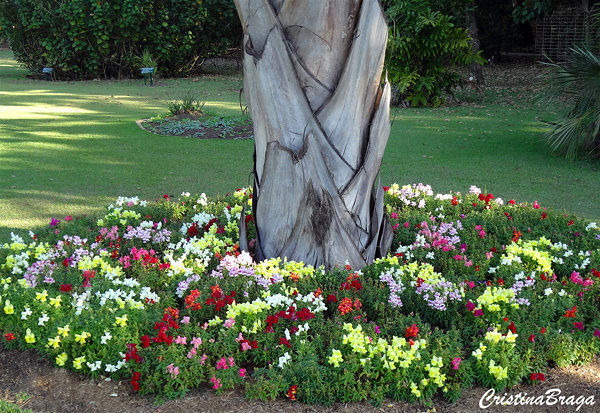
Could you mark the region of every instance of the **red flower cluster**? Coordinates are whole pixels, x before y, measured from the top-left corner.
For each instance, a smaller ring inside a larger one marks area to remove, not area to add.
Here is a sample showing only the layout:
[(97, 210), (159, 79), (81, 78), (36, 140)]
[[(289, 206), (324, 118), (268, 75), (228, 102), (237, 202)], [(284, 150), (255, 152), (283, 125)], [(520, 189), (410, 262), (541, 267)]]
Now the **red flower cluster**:
[(418, 336), (419, 330), (419, 329), (416, 324), (414, 324), (411, 326), (406, 328), (405, 337), (409, 338)]
[(132, 359), (137, 363), (141, 363), (143, 361), (137, 352), (136, 344), (128, 343), (127, 346), (128, 351), (125, 355), (125, 360), (126, 362)]
[(229, 295), (224, 295), (223, 291), (219, 286), (215, 285), (210, 287), (212, 292), (211, 297), (207, 299), (205, 303), (207, 306), (214, 305), (217, 312), (228, 305), (234, 303), (235, 291), (231, 291)]
[(454, 196), (451, 202), (451, 205), (456, 206), (459, 204), (458, 199), (457, 201), (457, 196)]
[(71, 291), (72, 289), (72, 285), (70, 284), (62, 284), (59, 291), (67, 293)]
[(338, 308), (341, 314), (344, 315), (352, 311), (353, 307), (357, 310), (359, 310), (362, 306), (362, 304), (358, 298), (353, 303), (351, 298), (347, 297), (344, 297), (338, 306)]
[[(251, 341), (246, 339), (243, 339), (239, 341), (241, 351), (245, 351), (249, 349), (256, 349), (258, 348), (257, 341), (255, 340)], [(244, 345), (245, 343), (245, 347)]]
[(492, 194), (488, 194), (484, 195), (485, 194), (479, 194), (479, 199), (480, 201), (484, 201), (487, 204), (485, 205), (489, 205), (490, 201), (495, 198), (494, 197)]
[(545, 212), (543, 212), (541, 216), (542, 221), (543, 219), (547, 219), (547, 213)]
[(133, 374), (131, 382), (134, 391), (139, 391), (140, 389), (139, 385), (140, 385), (141, 372), (133, 372)]
[(347, 277), (346, 281), (341, 284), (340, 290), (348, 290), (353, 289), (357, 290), (357, 291), (362, 289), (362, 285), (360, 281), (357, 279), (359, 278), (358, 274), (351, 274)]
[(520, 231), (514, 230), (513, 233), (513, 239), (512, 237), (513, 242), (517, 243), (519, 239), (522, 235)]
[(295, 401), (296, 399), (296, 395), (298, 387), (298, 385), (294, 385), (290, 387), (286, 395), (290, 400)]
[(530, 380), (534, 381), (538, 380), (539, 381), (545, 381), (545, 375), (542, 373), (531, 373)]
[(591, 272), (594, 276), (599, 277), (600, 277), (600, 271), (599, 271), (595, 269), (591, 269)]
[(566, 312), (564, 315), (564, 317), (568, 318), (572, 318), (576, 317), (577, 307), (575, 306), (571, 309), (566, 311)]
[(509, 330), (514, 334), (516, 334), (516, 327), (513, 321), (512, 320), (509, 326), (508, 325), (508, 330)]
[(197, 236), (199, 234), (199, 230), (198, 225), (195, 221), (188, 229), (188, 231), (187, 231), (190, 238)]
[(85, 288), (86, 287), (91, 287), (90, 279), (95, 278), (96, 272), (91, 270), (87, 270), (82, 275), (85, 279), (82, 286)]
[(191, 307), (193, 309), (192, 310), (196, 311), (202, 308), (201, 304), (196, 302), (197, 301), (195, 300), (199, 298), (201, 294), (199, 290), (195, 289), (185, 298), (186, 308), (186, 309)]
[(15, 337), (14, 333), (7, 333), (3, 336), (5, 336), (6, 341), (11, 341), (15, 339)]
[(218, 235), (220, 233), (224, 233), (225, 231), (224, 227), (223, 226), (219, 226), (219, 222), (218, 222), (217, 218), (213, 218), (208, 222), (204, 228), (204, 232), (208, 232), (212, 225), (216, 223), (218, 227), (217, 231)]
[[(156, 343), (166, 343), (167, 345), (171, 345), (173, 341), (173, 335), (167, 335), (167, 333), (170, 328), (178, 330), (179, 326), (176, 320), (179, 315), (179, 311), (170, 307), (165, 309), (165, 313), (162, 319), (162, 322), (156, 322), (155, 325), (154, 330), (159, 330), (158, 336), (150, 339)], [(149, 336), (145, 336), (141, 338), (144, 349), (151, 343), (145, 337)]]
[[(269, 315), (266, 320), (267, 324), (266, 332), (274, 332), (273, 326), (278, 323), (280, 318), (295, 321), (306, 321), (314, 318), (316, 316), (308, 308), (304, 308), (297, 312), (295, 306), (290, 306), (287, 311), (281, 311), (273, 315)], [(295, 326), (291, 329), (294, 330)]]

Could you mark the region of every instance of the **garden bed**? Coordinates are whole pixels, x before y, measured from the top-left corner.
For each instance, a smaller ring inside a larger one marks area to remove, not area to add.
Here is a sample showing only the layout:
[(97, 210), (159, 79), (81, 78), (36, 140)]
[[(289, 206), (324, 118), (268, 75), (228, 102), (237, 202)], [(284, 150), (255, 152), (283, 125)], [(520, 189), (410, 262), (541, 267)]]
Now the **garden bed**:
[[(59, 407), (104, 412), (125, 401), (133, 411), (144, 411), (154, 396), (165, 403), (159, 411), (195, 404), (208, 411), (224, 404), (238, 411), (243, 389), (251, 400), (244, 408), (298, 408), (297, 402), (325, 404), (333, 411), (347, 404), (362, 411), (367, 401), (390, 411), (417, 410), (424, 402), (440, 411), (473, 411), (490, 388), (513, 397), (522, 392), (542, 398), (546, 391), (557, 388), (565, 398), (560, 406), (546, 399), (545, 407), (576, 410), (576, 400), (591, 412), (598, 396), (598, 351), (600, 347), (599, 287), (600, 281), (600, 232), (596, 224), (547, 210), (542, 205), (503, 201), (472, 186), (469, 194), (434, 195), (429, 186), (386, 187), (386, 207), (395, 231), (392, 255), (360, 270), (342, 265), (328, 272), (299, 263), (271, 260), (258, 264), (237, 247), (237, 230), (240, 219), (253, 234), (253, 217), (241, 207), (251, 203), (251, 191), (245, 188), (218, 199), (183, 194), (177, 199), (164, 198), (154, 205), (135, 198), (119, 198), (101, 219), (72, 218), (53, 219), (47, 229), (36, 232), (26, 241), (15, 237), (0, 250), (4, 313), (0, 323), (4, 336), (4, 362), (22, 361), (32, 372), (0, 377), (8, 397), (18, 398), (15, 388), (32, 390), (33, 400), (63, 394), (68, 402)], [(107, 403), (78, 397), (87, 391)], [(43, 353), (49, 361), (38, 364), (35, 350)], [(68, 374), (51, 366), (63, 366), (79, 375)], [(540, 404), (527, 407), (521, 411), (539, 411)], [(502, 411), (508, 406), (497, 406), (487, 411)], [(188, 394), (182, 402), (169, 400)]]

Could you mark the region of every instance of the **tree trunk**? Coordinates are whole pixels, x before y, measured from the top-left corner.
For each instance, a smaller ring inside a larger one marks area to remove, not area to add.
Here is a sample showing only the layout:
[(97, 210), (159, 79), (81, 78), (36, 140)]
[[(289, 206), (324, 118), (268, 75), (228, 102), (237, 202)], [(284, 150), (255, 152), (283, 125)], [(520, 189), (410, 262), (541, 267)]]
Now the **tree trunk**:
[[(328, 268), (348, 262), (353, 268), (360, 268), (388, 252), (392, 237), (389, 223), (383, 209), (383, 189), (377, 180), (390, 129), (389, 116), (390, 85), (380, 86), (387, 38), (386, 19), (378, 0), (235, 0), (244, 31), (244, 93), (254, 124), (255, 149), (253, 213), (257, 229), (255, 248), (257, 259), (280, 257)], [(246, 240), (242, 232), (241, 245)]]
[[(471, 8), (467, 12), (467, 31), (472, 40), (471, 41), (471, 46), (474, 53), (478, 53), (480, 50), (479, 31), (475, 16), (476, 1), (473, 0)], [(474, 62), (469, 66), (469, 74), (470, 80), (480, 88), (484, 87), (485, 83), (481, 64)]]

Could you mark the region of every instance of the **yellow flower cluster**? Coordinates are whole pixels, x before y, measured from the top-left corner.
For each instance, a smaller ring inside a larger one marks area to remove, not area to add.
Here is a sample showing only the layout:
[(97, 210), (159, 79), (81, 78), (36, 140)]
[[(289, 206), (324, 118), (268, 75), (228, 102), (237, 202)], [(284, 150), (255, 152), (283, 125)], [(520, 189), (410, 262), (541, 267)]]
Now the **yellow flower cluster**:
[(66, 337), (68, 336), (70, 331), (70, 326), (68, 325), (63, 326), (65, 327), (58, 327), (58, 334), (64, 337)]
[(85, 356), (81, 356), (73, 360), (73, 367), (76, 369), (81, 369), (83, 364), (86, 360)]
[(77, 265), (77, 268), (82, 271), (92, 270), (93, 269), (101, 267), (103, 263), (103, 259), (102, 257), (97, 255), (92, 258), (88, 256), (83, 256), (80, 260)]
[(268, 279), (272, 278), (274, 274), (279, 274), (285, 279), (298, 277), (295, 279), (298, 280), (312, 277), (314, 273), (314, 267), (305, 264), (301, 262), (288, 261), (280, 258), (272, 258), (274, 259), (265, 260), (256, 265), (255, 270), (255, 274), (260, 275), (265, 278)]
[(59, 296), (52, 298), (51, 296), (50, 301), (50, 305), (55, 307), (57, 308), (61, 306), (61, 301), (62, 299), (60, 295)]
[(127, 210), (122, 211), (121, 208), (115, 208), (110, 212), (106, 215), (104, 219), (100, 219), (96, 222), (99, 227), (103, 227), (105, 225), (104, 220), (105, 219), (110, 220), (108, 219), (114, 218), (118, 219), (122, 225), (127, 225), (127, 218), (131, 218), (139, 220), (141, 217), (141, 215), (135, 211)]
[(30, 343), (35, 343), (36, 339), (35, 340), (35, 336), (32, 332), (31, 329), (28, 328), (26, 331), (25, 339), (26, 343), (32, 344)]
[[(504, 303), (508, 304), (514, 297), (514, 291), (510, 289), (506, 289), (501, 287), (490, 287), (488, 286), (482, 295), (477, 298), (477, 303), (478, 301), (480, 307), (486, 307), (488, 311), (492, 312), (496, 312), (500, 311), (500, 307), (499, 303)], [(518, 304), (514, 303), (513, 302), (512, 306), (518, 309)]]
[(518, 336), (517, 334), (512, 333), (512, 331), (508, 331), (506, 335), (501, 334), (495, 327), (492, 331), (487, 332), (484, 338), (489, 342), (493, 344), (499, 343), (500, 341), (504, 341), (508, 343), (512, 343), (515, 344), (515, 341)]
[(226, 318), (232, 318), (234, 319), (238, 316), (242, 314), (256, 314), (260, 313), (265, 310), (270, 308), (269, 304), (258, 298), (251, 302), (243, 303), (239, 304), (235, 302), (228, 306), (226, 314)]
[(42, 292), (36, 292), (36, 299), (42, 303), (47, 301), (48, 294), (47, 290), (43, 290)]
[(46, 347), (58, 348), (60, 344), (60, 336), (58, 335), (54, 338), (50, 338), (48, 339), (48, 343)]
[(115, 326), (120, 326), (122, 327), (127, 325), (127, 314), (126, 314), (121, 317), (116, 316)]
[(6, 315), (14, 314), (14, 307), (11, 303), (10, 300), (7, 299), (5, 302), (4, 311)]
[[(345, 323), (343, 329), (349, 333), (343, 336), (343, 344), (349, 344), (353, 352), (363, 355), (368, 354), (368, 358), (378, 357), (382, 360), (385, 368), (393, 371), (396, 367), (407, 368), (411, 365), (413, 360), (420, 360), (421, 356), (418, 350), (427, 346), (426, 340), (416, 340), (411, 347), (405, 338), (393, 336), (391, 344), (381, 337), (376, 342), (372, 342), (364, 332), (361, 325), (355, 328), (349, 323)], [(363, 357), (360, 362), (364, 365), (368, 359)]]
[(85, 343), (87, 338), (91, 337), (91, 333), (83, 331), (81, 334), (75, 334), (75, 341), (81, 344), (83, 344)]
[(496, 366), (494, 360), (490, 360), (489, 365), (489, 372), (495, 377), (497, 381), (500, 381), (506, 379), (508, 375), (507, 372), (508, 372), (508, 368), (506, 367)]
[(434, 271), (434, 267), (428, 263), (424, 263), (412, 262), (399, 268), (398, 271), (404, 276), (411, 280), (415, 285), (418, 278), (422, 279), (426, 283), (433, 285), (446, 281), (444, 277), (441, 274)]
[(506, 258), (512, 262), (517, 256), (523, 256), (528, 257), (537, 263), (537, 267), (530, 269), (542, 273), (552, 273), (552, 256), (546, 249), (547, 247), (552, 246), (552, 243), (544, 237), (542, 237), (538, 240), (533, 240), (524, 242), (521, 238), (517, 243), (512, 243), (506, 247), (505, 253), (502, 258)]
[(434, 356), (431, 362), (426, 365), (424, 369), (429, 372), (429, 379), (433, 381), (438, 387), (443, 387), (446, 379), (446, 375), (440, 373), (440, 369), (443, 365), (441, 357), (436, 357)]
[(63, 352), (62, 354), (58, 355), (55, 359), (58, 366), (63, 366), (65, 365), (68, 358), (67, 354)]
[(336, 349), (332, 349), (332, 356), (330, 356), (328, 360), (330, 364), (337, 368), (338, 367), (340, 362), (343, 362), (343, 357), (340, 351)]
[(479, 360), (481, 360), (483, 356), (483, 352), (486, 351), (487, 347), (482, 343), (480, 343), (480, 345), (478, 349), (472, 352), (472, 355)]

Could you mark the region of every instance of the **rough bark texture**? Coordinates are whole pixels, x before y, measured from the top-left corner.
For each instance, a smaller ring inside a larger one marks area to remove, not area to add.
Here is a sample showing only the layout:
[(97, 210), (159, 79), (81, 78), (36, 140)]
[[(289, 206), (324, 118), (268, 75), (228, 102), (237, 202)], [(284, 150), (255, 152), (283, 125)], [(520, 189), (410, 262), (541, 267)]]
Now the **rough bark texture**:
[(386, 20), (378, 0), (235, 0), (244, 31), (244, 92), (254, 124), (255, 150), (255, 173), (253, 210), (257, 231), (255, 247), (257, 258), (282, 257), (328, 268), (348, 262), (354, 268), (361, 268), (378, 256), (386, 254), (391, 243), (391, 231), (383, 209), (383, 191), (380, 184), (375, 185), (390, 130), (389, 117), (390, 85), (380, 86), (387, 36)]
[[(474, 53), (478, 53), (480, 50), (479, 31), (475, 15), (476, 2), (477, 1), (473, 0), (472, 7), (467, 13), (467, 31), (472, 40), (471, 41), (471, 46)], [(483, 74), (482, 65), (478, 63), (474, 62), (469, 68), (469, 75), (473, 82), (480, 88), (485, 86), (485, 83)]]

